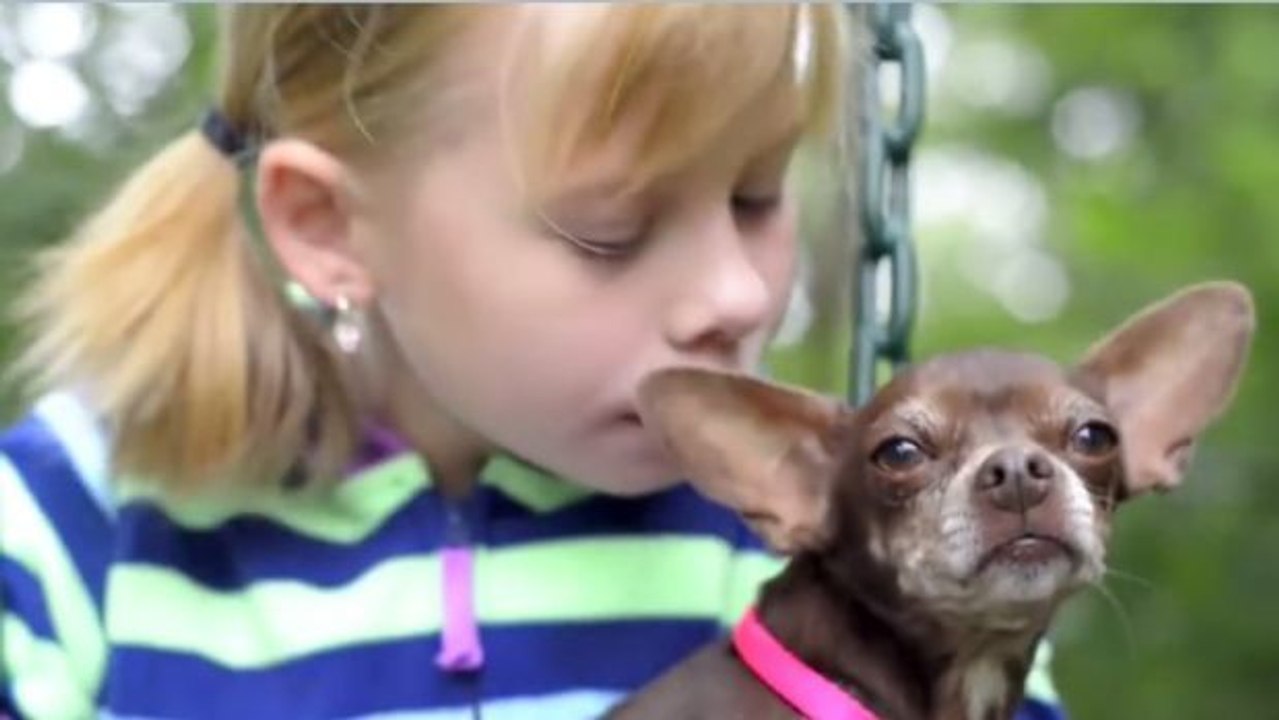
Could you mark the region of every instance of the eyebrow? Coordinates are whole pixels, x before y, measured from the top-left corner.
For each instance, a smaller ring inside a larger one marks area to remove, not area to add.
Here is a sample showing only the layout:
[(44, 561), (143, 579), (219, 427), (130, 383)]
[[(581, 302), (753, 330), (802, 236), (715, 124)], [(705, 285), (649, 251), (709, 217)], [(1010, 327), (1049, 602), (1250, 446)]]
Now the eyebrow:
[(945, 430), (944, 417), (936, 406), (925, 401), (913, 399), (904, 401), (890, 409), (887, 413), (876, 419), (871, 428), (872, 434), (876, 435), (900, 431), (904, 429), (929, 437), (934, 437)]
[(557, 225), (565, 218), (588, 217), (632, 218), (645, 214), (649, 206), (647, 197), (643, 193), (625, 192), (625, 184), (618, 181), (607, 181), (602, 184), (585, 184), (562, 192), (550, 194), (531, 208), (544, 220), (563, 232)]
[[(539, 205), (546, 210), (562, 209), (567, 206), (600, 203), (637, 206), (652, 202), (653, 187), (661, 178), (652, 178), (642, 185), (637, 185), (630, 176), (623, 172), (602, 174), (598, 179), (588, 179), (547, 193)], [(784, 151), (792, 153), (805, 136), (804, 126), (797, 121), (783, 124), (760, 137), (760, 142), (752, 144), (757, 150), (745, 158), (746, 167)]]
[(904, 402), (894, 409), (894, 415), (900, 420), (921, 429), (933, 429), (940, 425), (940, 413), (932, 404), (916, 399), (912, 399)]
[(1072, 394), (1063, 398), (1059, 397), (1052, 404), (1051, 409), (1062, 416), (1076, 419), (1081, 417), (1108, 414), (1108, 410), (1104, 405), (1084, 396)]

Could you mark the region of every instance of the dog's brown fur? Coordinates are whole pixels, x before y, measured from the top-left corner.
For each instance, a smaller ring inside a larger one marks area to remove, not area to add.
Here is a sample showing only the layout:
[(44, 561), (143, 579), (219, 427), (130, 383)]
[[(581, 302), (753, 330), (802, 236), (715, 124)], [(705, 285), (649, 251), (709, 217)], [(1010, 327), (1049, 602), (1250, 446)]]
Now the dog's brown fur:
[[(1227, 407), (1246, 357), (1255, 321), (1249, 293), (1237, 284), (1217, 283), (1194, 287), (1148, 309), (1105, 338), (1077, 365), (1066, 370), (1039, 356), (997, 351), (978, 351), (943, 356), (907, 371), (858, 411), (799, 391), (713, 370), (673, 369), (655, 374), (642, 390), (641, 415), (665, 441), (701, 492), (739, 511), (774, 548), (793, 557), (783, 573), (764, 588), (758, 601), (762, 621), (795, 654), (888, 720), (1002, 720), (1014, 716), (1035, 649), (1060, 602), (1082, 586), (1100, 581), (1112, 511), (1124, 499), (1176, 486), (1185, 470), (1194, 438)], [(757, 681), (725, 642), (704, 649), (614, 711), (611, 717), (668, 719), (795, 718), (795, 712)]]

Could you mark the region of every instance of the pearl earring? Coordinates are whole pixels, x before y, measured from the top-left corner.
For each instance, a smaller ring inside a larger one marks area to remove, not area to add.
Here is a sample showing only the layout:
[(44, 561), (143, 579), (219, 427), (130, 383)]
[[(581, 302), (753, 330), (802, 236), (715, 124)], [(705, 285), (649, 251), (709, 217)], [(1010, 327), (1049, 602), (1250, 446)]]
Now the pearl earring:
[(340, 351), (348, 355), (353, 354), (358, 350), (363, 338), (363, 332), (361, 319), (359, 311), (346, 295), (340, 295), (335, 299), (334, 306), (335, 314), (331, 329), (333, 339)]

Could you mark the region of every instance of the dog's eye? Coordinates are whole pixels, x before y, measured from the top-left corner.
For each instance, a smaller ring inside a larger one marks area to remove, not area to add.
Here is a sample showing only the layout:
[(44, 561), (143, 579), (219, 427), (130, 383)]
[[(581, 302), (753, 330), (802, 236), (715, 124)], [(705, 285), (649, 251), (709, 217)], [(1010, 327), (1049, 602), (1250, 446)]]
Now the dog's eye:
[(1074, 431), (1070, 441), (1071, 449), (1084, 455), (1099, 456), (1109, 453), (1118, 445), (1119, 440), (1117, 432), (1111, 425), (1100, 421), (1090, 421), (1082, 425)]
[(926, 460), (927, 456), (922, 447), (914, 441), (904, 437), (893, 437), (881, 443), (874, 451), (871, 456), (872, 462), (884, 469), (891, 471), (900, 472), (912, 469)]

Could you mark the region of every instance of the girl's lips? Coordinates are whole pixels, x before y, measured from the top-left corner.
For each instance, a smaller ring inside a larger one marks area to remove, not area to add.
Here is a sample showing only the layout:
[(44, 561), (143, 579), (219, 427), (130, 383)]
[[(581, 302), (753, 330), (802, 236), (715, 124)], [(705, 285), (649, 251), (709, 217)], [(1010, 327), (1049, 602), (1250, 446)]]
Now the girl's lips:
[(626, 430), (642, 429), (644, 425), (643, 421), (638, 412), (631, 404), (618, 404), (602, 413), (598, 416), (603, 427)]
[(635, 410), (625, 410), (616, 414), (615, 421), (618, 425), (627, 428), (640, 429), (644, 429), (644, 423), (640, 415)]

